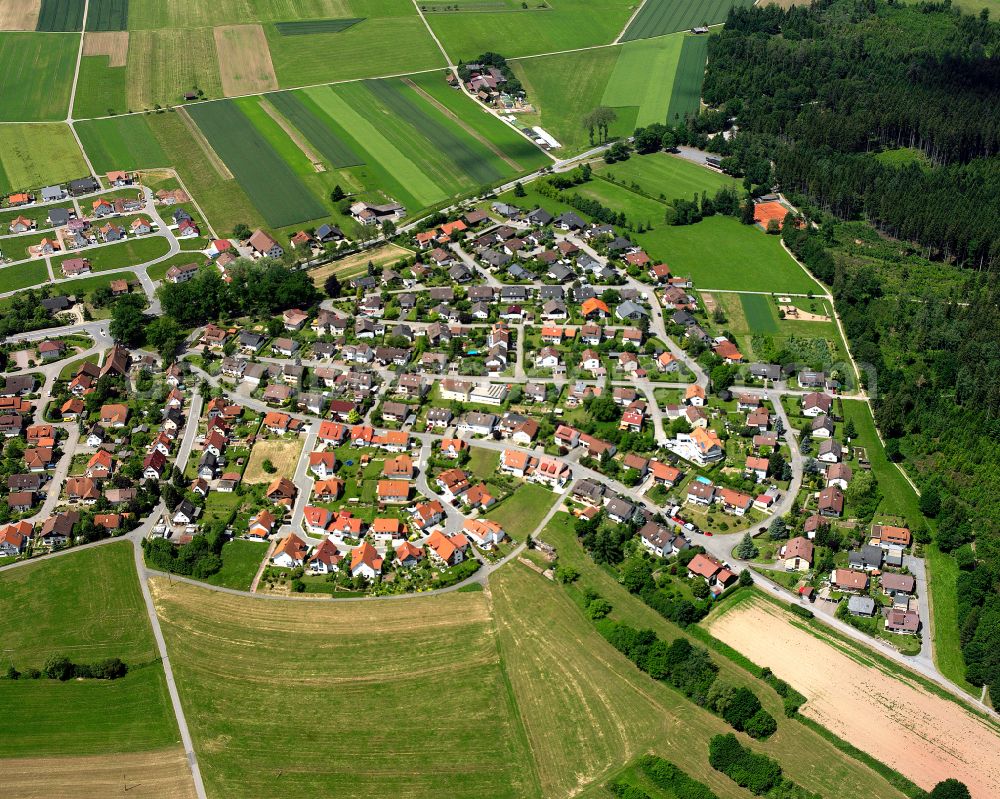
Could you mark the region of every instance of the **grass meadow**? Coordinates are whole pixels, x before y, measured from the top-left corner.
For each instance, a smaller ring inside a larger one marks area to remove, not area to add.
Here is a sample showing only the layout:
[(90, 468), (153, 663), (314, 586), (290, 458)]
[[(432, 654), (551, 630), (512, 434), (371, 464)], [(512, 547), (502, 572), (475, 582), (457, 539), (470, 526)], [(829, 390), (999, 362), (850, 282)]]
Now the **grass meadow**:
[(131, 30), (194, 27), (209, 27), (221, 25), (255, 23), (270, 23), (301, 20), (324, 20), (340, 18), (408, 16), (415, 13), (411, 2), (407, 0), (216, 0), (210, 4), (199, 0), (130, 0), (128, 22)]
[(507, 58), (561, 51), (611, 43), (626, 23), (635, 6), (634, 0), (553, 0), (546, 9), (480, 10), (426, 14), (427, 20), (453, 61), (463, 60), (470, 61), (485, 52), (499, 50)]
[(738, 5), (751, 5), (752, 0), (691, 0), (687, 2), (676, 2), (676, 0), (648, 0), (622, 36), (623, 42), (654, 37), (686, 30), (699, 26), (716, 24), (724, 22), (731, 7)]
[(208, 99), (222, 97), (222, 87), (215, 41), (211, 29), (182, 29), (130, 30), (127, 64), (128, 87), (127, 100), (129, 110), (138, 111), (163, 106), (175, 105), (181, 102), (185, 93), (200, 89)]
[(212, 147), (267, 221), (274, 228), (320, 218), (325, 214), (325, 208), (303, 185), (293, 169), (263, 134), (232, 100), (192, 105), (188, 111)]
[(278, 794), (333, 797), (382, 796), (477, 798), (487, 796), (501, 799), (540, 795), (486, 599), (482, 593), (355, 603), (262, 601), (216, 593), (156, 578), (151, 586), (209, 796), (254, 797)]
[(170, 165), (167, 156), (154, 135), (147, 115), (130, 115), (114, 118), (76, 122), (75, 127), (91, 162), (99, 173), (120, 169), (128, 170), (162, 168)]
[(511, 538), (517, 541), (523, 541), (533, 532), (559, 497), (546, 487), (532, 483), (525, 483), (520, 486), (506, 499), (487, 512), (486, 516), (501, 525)]
[[(268, 549), (269, 544), (262, 542), (231, 540), (224, 545), (221, 554), (223, 564), (221, 570), (203, 580), (210, 584), (238, 590), (249, 590), (252, 581)], [(234, 494), (221, 496), (232, 496), (238, 504), (239, 497)]]
[(72, 80), (80, 37), (70, 33), (0, 32), (0, 98), (0, 121), (40, 121), (65, 119), (67, 112)]
[(90, 260), (92, 271), (97, 272), (135, 266), (163, 256), (169, 251), (169, 244), (163, 236), (144, 236), (105, 246), (90, 248), (82, 253), (74, 251), (52, 258), (53, 271), (57, 276), (61, 275), (61, 262), (67, 258), (84, 256)]
[(666, 115), (667, 123), (672, 125), (682, 123), (687, 115), (696, 115), (700, 109), (702, 88), (707, 60), (707, 51), (708, 39), (704, 36), (684, 36), (682, 47), (674, 76), (674, 80)]
[(751, 334), (764, 334), (777, 333), (779, 329), (777, 319), (770, 301), (766, 295), (752, 294), (739, 295), (739, 300), (742, 306)]
[(86, 175), (88, 171), (85, 162), (68, 126), (62, 123), (26, 125), (0, 125), (0, 192), (5, 193), (22, 189), (35, 189), (57, 182), (63, 182)]
[(726, 186), (739, 188), (740, 182), (732, 177), (669, 154), (661, 152), (642, 156), (633, 155), (626, 161), (610, 165), (602, 164), (595, 165), (595, 173), (612, 177), (618, 182), (637, 185), (642, 193), (668, 200), (679, 198), (690, 198), (696, 193), (707, 191), (712, 193)]
[(78, 662), (94, 662), (109, 657), (120, 657), (130, 666), (130, 674), (117, 681), (0, 680), (0, 703), (7, 709), (0, 717), (0, 734), (5, 742), (3, 756), (76, 755), (145, 750), (169, 746), (177, 740), (177, 729), (134, 568), (132, 544), (117, 542), (0, 573), (0, 613), (5, 620), (0, 630), (0, 645), (8, 659), (20, 669), (43, 666), (49, 655), (64, 655)]
[(622, 45), (616, 62), (604, 91), (601, 104), (613, 108), (637, 108), (635, 126), (642, 126), (666, 121), (671, 95), (664, 87), (673, 86), (684, 40), (683, 36), (673, 36), (652, 40), (637, 41)]
[(323, 121), (324, 114), (314, 104), (308, 103), (303, 95), (293, 92), (270, 93), (266, 98), (308, 141), (332, 168), (342, 168), (364, 164), (364, 160)]

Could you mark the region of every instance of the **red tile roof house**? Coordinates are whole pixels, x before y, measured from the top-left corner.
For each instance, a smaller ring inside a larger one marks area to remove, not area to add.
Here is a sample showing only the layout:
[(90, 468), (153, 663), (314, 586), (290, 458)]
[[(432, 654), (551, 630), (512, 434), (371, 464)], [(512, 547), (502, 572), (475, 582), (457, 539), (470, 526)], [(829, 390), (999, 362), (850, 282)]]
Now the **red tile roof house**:
[(360, 545), (351, 551), (351, 577), (363, 577), (368, 580), (372, 580), (381, 573), (383, 560), (371, 543), (365, 541)]
[(309, 548), (305, 541), (293, 533), (279, 543), (271, 559), (274, 565), (285, 568), (291, 568), (303, 565)]
[(715, 558), (704, 554), (697, 554), (688, 565), (688, 576), (698, 576), (703, 578), (710, 586), (719, 585), (724, 587), (736, 579), (736, 575)]
[(885, 625), (886, 630), (897, 634), (908, 635), (916, 635), (920, 628), (920, 618), (918, 612), (910, 610), (904, 611), (900, 609), (892, 608), (887, 615)]
[(854, 593), (861, 592), (867, 589), (868, 583), (868, 573), (861, 571), (856, 571), (848, 569), (835, 569), (831, 575), (831, 585), (838, 590), (848, 593)]

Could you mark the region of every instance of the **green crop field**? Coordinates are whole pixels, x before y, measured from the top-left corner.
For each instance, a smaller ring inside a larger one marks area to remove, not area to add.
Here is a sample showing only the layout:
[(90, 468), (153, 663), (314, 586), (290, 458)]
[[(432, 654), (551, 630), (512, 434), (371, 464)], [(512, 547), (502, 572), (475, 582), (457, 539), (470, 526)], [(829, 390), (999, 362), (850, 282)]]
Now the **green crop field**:
[(105, 55), (84, 56), (81, 60), (78, 90), (74, 102), (74, 117), (84, 119), (120, 113), (128, 110), (127, 89), (127, 67), (109, 67), (109, 57)]
[(128, 170), (162, 168), (170, 165), (166, 155), (154, 136), (147, 117), (142, 115), (130, 115), (121, 117), (75, 123), (76, 130), (96, 171), (100, 173), (121, 169)]
[(98, 272), (135, 266), (163, 256), (169, 251), (169, 244), (165, 237), (152, 235), (139, 238), (130, 238), (123, 242), (88, 249), (82, 253), (70, 252), (65, 255), (52, 258), (53, 273), (61, 277), (61, 262), (67, 258), (84, 256), (91, 260), (91, 271)]
[(0, 33), (0, 121), (41, 121), (62, 119), (66, 117), (80, 36), (69, 33)]
[(326, 161), (330, 167), (340, 168), (361, 165), (363, 161), (331, 128), (322, 121), (323, 113), (313, 104), (307, 103), (302, 95), (292, 92), (280, 92), (267, 95), (267, 100), (301, 133)]
[(363, 18), (338, 18), (332, 19), (303, 20), (286, 22), (275, 22), (275, 29), (283, 36), (293, 36), (322, 33), (336, 33), (347, 29), (365, 20)]
[(128, 85), (128, 109), (135, 111), (152, 109), (157, 105), (166, 106), (181, 103), (185, 94), (199, 88), (208, 99), (222, 97), (222, 88), (216, 47), (212, 29), (130, 30), (127, 63)]
[(209, 3), (198, 0), (131, 0), (129, 7), (129, 29), (196, 28), (235, 24), (270, 23), (364, 17), (416, 16), (413, 5), (409, 0), (219, 0)]
[(264, 225), (264, 218), (251, 201), (247, 194), (234, 178), (220, 174), (201, 148), (192, 142), (192, 135), (181, 114), (174, 112), (145, 117), (155, 137), (166, 156), (166, 163), (174, 167), (209, 219), (221, 234), (231, 231), (236, 224), (246, 224), (252, 228)]
[(488, 517), (502, 526), (507, 533), (515, 540), (522, 541), (532, 533), (559, 497), (546, 487), (532, 483), (525, 483), (518, 487), (513, 494), (487, 513)]
[[(587, 129), (581, 124), (585, 116), (601, 104), (608, 81), (618, 59), (621, 48), (610, 47), (536, 58), (527, 58), (510, 62), (512, 69), (525, 88), (529, 100), (538, 113), (518, 115), (519, 123), (531, 125), (539, 125), (556, 138), (563, 147), (555, 152), (561, 157), (591, 147)], [(613, 137), (630, 135), (635, 127), (637, 109), (616, 108), (617, 120), (611, 127), (609, 133)]]
[[(0, 294), (39, 285), (48, 281), (48, 272), (44, 260), (39, 260), (8, 266), (0, 267)], [(13, 257), (24, 257), (23, 253)], [(4, 251), (1, 246), (0, 251)]]
[(739, 189), (739, 181), (732, 177), (669, 154), (661, 152), (642, 156), (633, 155), (626, 161), (610, 165), (600, 164), (595, 167), (596, 173), (613, 177), (615, 181), (631, 186), (636, 183), (643, 193), (668, 200), (680, 198), (691, 198), (695, 193), (706, 192), (713, 193), (727, 185)]
[(468, 61), (487, 51), (498, 51), (509, 58), (608, 44), (614, 40), (627, 21), (635, 5), (635, 0), (555, 0), (545, 9), (516, 10), (434, 13), (426, 15), (428, 22), (454, 61), (461, 59)]
[[(403, 795), (412, 799), (447, 796), (456, 799), (538, 796), (525, 739), (512, 699), (485, 595), (465, 593), (395, 602), (325, 603), (263, 602), (156, 579), (151, 586), (209, 796), (239, 798), (277, 795), (340, 797)], [(265, 708), (300, 707), (303, 699), (321, 704), (321, 712), (270, 712)]]
[(231, 100), (190, 106), (189, 112), (206, 138), (270, 225), (280, 227), (322, 217), (325, 213), (324, 206), (310, 194), (296, 174)]
[(700, 109), (701, 95), (707, 58), (708, 39), (704, 36), (683, 36), (683, 43), (675, 74), (673, 85), (667, 110), (667, 122), (672, 125), (682, 123), (687, 115), (696, 115)]
[(634, 125), (642, 126), (657, 122), (662, 123), (666, 121), (671, 95), (664, 87), (673, 85), (684, 40), (684, 36), (672, 36), (659, 39), (633, 42), (622, 46), (616, 63), (604, 92), (601, 104), (612, 108), (634, 107), (638, 109)]
[(14, 190), (35, 189), (54, 183), (82, 177), (88, 173), (85, 162), (68, 126), (62, 123), (28, 125), (0, 125), (0, 192), (6, 193)]
[(550, 165), (552, 160), (534, 144), (508, 125), (502, 123), (492, 114), (485, 111), (479, 104), (472, 101), (461, 91), (448, 86), (441, 73), (426, 73), (409, 77), (409, 81), (438, 104), (481, 140), (491, 143), (508, 159), (512, 160), (520, 171), (527, 171)]
[(315, 173), (315, 168), (303, 152), (282, 128), (277, 121), (268, 114), (261, 105), (261, 98), (256, 96), (236, 99), (232, 101), (268, 144), (289, 167), (299, 175), (306, 176)]
[(741, 304), (751, 333), (758, 334), (778, 333), (778, 324), (772, 306), (768, 297), (764, 295), (754, 294), (739, 295)]
[(411, 13), (405, 16), (379, 17), (366, 13), (367, 18), (347, 29), (331, 33), (315, 33), (305, 36), (284, 36), (272, 25), (264, 26), (275, 72), (281, 86), (302, 86), (320, 83), (401, 74), (444, 66), (443, 58), (428, 31), (411, 6)]
[(731, 7), (738, 5), (750, 6), (753, 0), (648, 0), (621, 38), (626, 41), (649, 38), (691, 29), (698, 26), (718, 24), (724, 22)]
[(87, 15), (86, 30), (95, 32), (110, 31), (122, 31), (128, 29), (129, 0), (90, 0)]
[(130, 666), (130, 674), (117, 681), (0, 680), (0, 700), (6, 711), (0, 715), (0, 734), (5, 742), (2, 757), (91, 754), (143, 750), (169, 746), (177, 740), (177, 730), (134, 567), (131, 543), (115, 543), (0, 573), (0, 612), (5, 622), (0, 628), (0, 643), (7, 661), (21, 669), (42, 667), (49, 656), (62, 654), (78, 662), (92, 663), (108, 657), (120, 657)]
[(42, 0), (36, 27), (38, 32), (73, 32), (82, 30), (84, 5), (78, 0)]

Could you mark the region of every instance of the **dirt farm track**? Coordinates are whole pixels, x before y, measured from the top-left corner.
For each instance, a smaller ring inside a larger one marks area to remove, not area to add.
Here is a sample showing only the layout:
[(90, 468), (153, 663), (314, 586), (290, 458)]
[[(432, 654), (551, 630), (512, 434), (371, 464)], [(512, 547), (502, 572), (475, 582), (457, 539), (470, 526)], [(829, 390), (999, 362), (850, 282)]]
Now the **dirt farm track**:
[(134, 799), (195, 799), (196, 794), (183, 750), (179, 748), (136, 753), (79, 757), (48, 757), (7, 759), (3, 761), (0, 793), (6, 799), (105, 799), (110, 796), (125, 795)]
[(884, 669), (878, 662), (834, 640), (828, 641), (765, 600), (757, 599), (733, 607), (710, 623), (710, 633), (761, 666), (767, 666), (808, 698), (801, 712), (927, 789), (949, 776), (966, 783), (974, 799), (995, 799), (1000, 796), (1000, 731), (988, 721), (957, 704), (927, 691), (921, 684)]

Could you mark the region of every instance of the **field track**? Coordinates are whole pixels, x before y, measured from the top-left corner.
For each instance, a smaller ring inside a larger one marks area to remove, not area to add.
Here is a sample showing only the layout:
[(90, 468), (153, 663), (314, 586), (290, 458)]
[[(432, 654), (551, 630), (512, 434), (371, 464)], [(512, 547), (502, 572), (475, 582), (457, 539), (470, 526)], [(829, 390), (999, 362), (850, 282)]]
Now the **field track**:
[(35, 31), (41, 5), (41, 0), (0, 0), (0, 31)]
[(123, 67), (127, 65), (127, 60), (129, 40), (129, 33), (125, 31), (110, 31), (108, 32), (87, 32), (84, 36), (83, 56), (94, 56), (105, 55), (109, 57), (108, 67)]
[(233, 180), (234, 176), (224, 162), (218, 155), (191, 117), (186, 109), (178, 106), (177, 113), (191, 133), (192, 137), (220, 177), (224, 180)]
[(277, 110), (267, 97), (262, 97), (259, 104), (262, 110), (276, 122), (313, 165), (317, 172), (325, 171), (325, 167), (318, 155), (314, 152), (306, 141), (284, 117)]
[(80, 757), (40, 757), (7, 759), (0, 762), (3, 773), (3, 796), (7, 799), (102, 799), (128, 791), (127, 796), (134, 799), (192, 799), (196, 796), (186, 758), (182, 748), (148, 752)]

